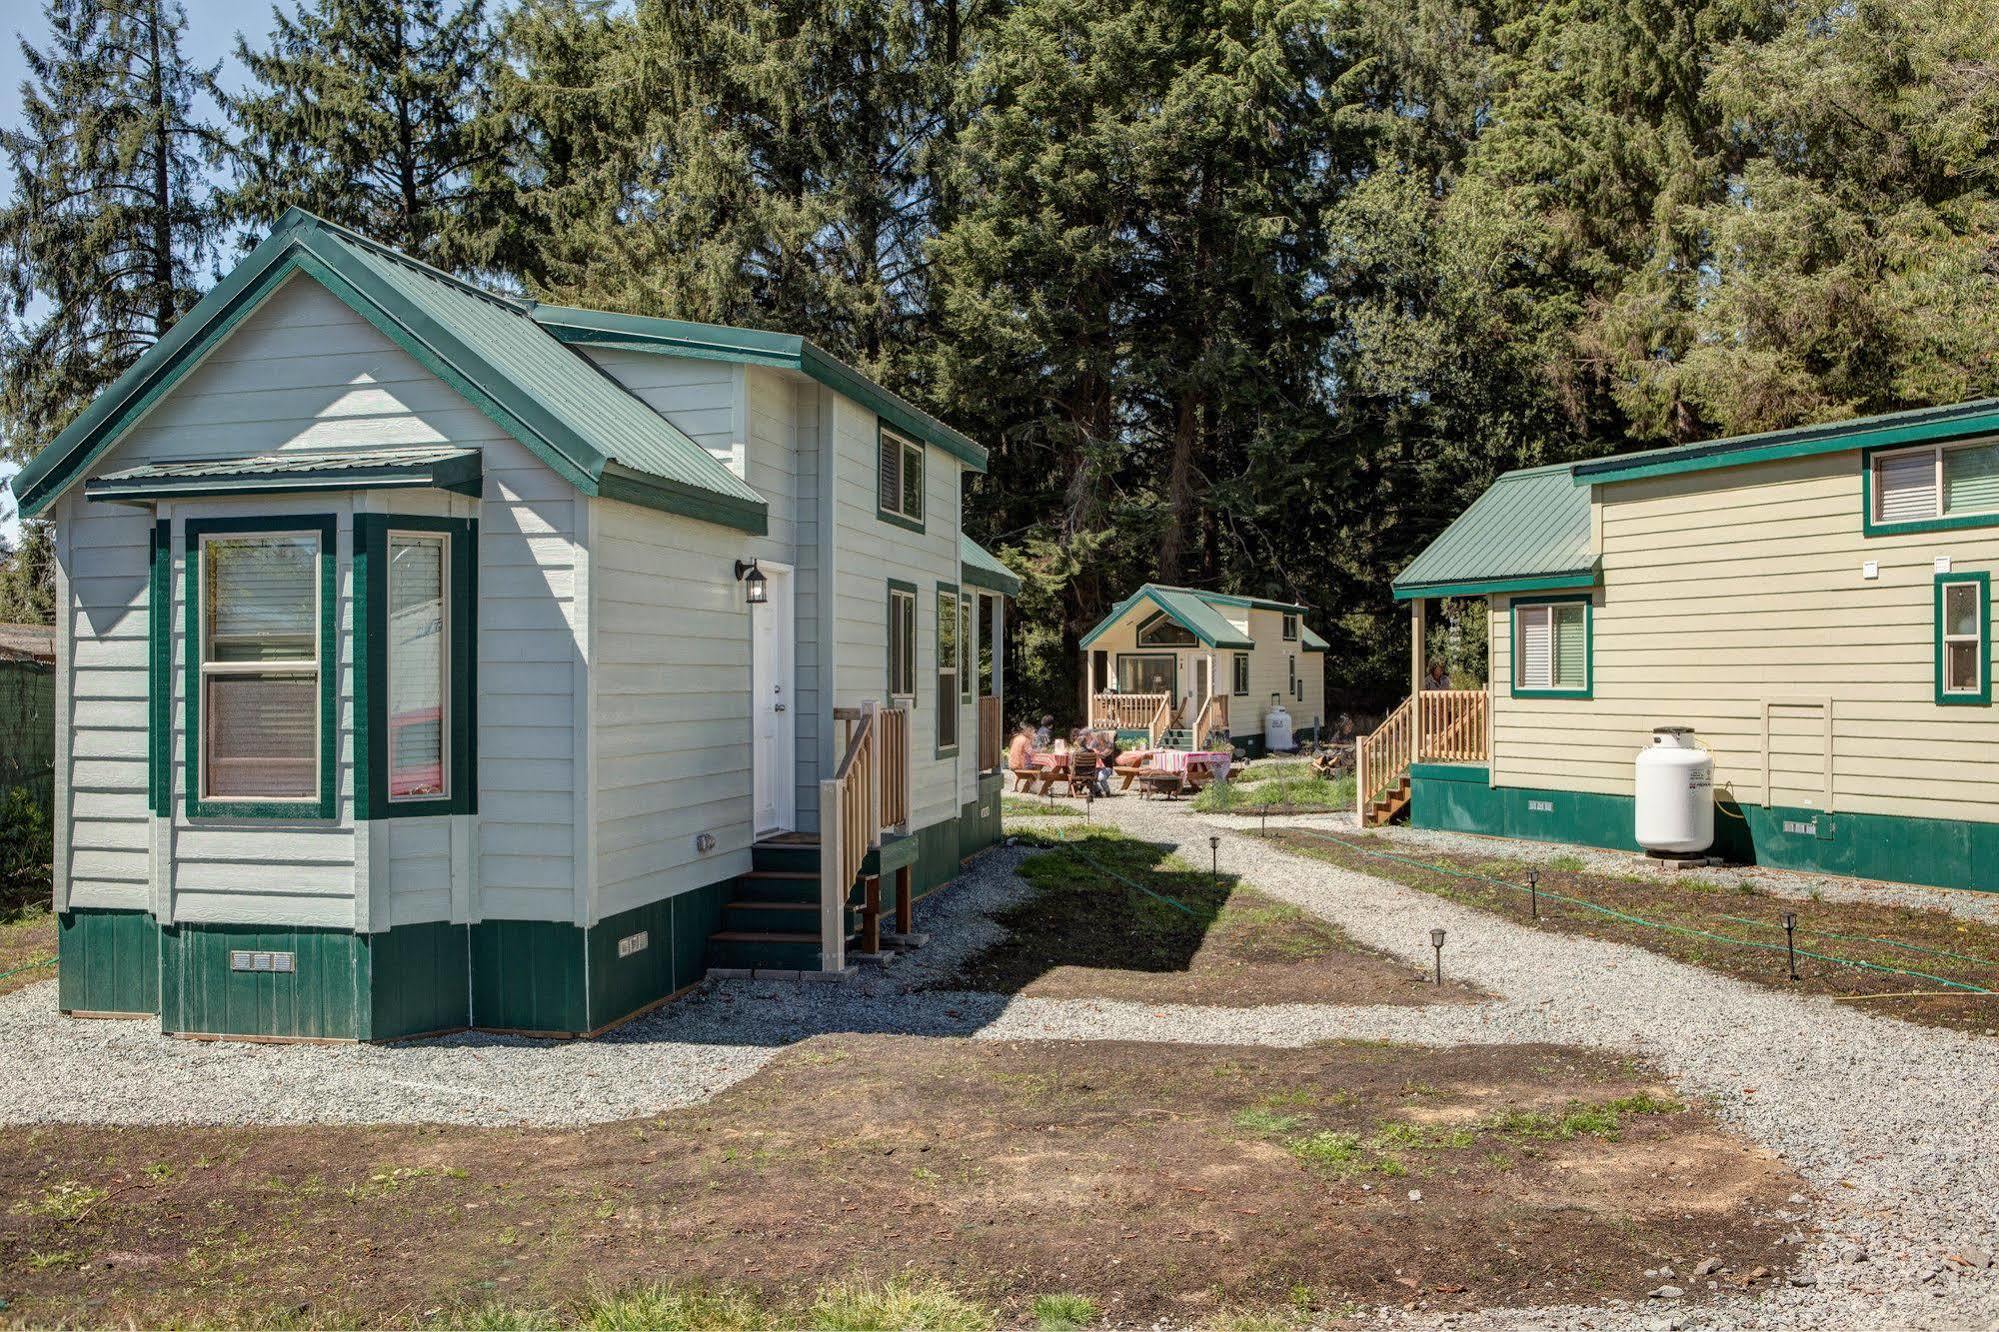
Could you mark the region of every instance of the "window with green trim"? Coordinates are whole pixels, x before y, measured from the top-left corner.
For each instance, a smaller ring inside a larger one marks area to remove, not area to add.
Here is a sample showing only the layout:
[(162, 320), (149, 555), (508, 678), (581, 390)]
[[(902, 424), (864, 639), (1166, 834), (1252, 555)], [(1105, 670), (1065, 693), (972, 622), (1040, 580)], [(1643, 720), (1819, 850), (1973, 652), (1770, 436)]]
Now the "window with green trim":
[(914, 703), (916, 658), (916, 593), (913, 587), (891, 583), (888, 594), (888, 688), (892, 698)]
[(962, 637), (959, 597), (956, 588), (941, 586), (936, 591), (936, 659), (938, 708), (936, 747), (940, 755), (955, 751), (959, 741), (960, 709), (957, 705), (961, 692), (962, 659), (960, 650)]
[(1948, 521), (1988, 516), (1999, 520), (1999, 440), (1987, 439), (1966, 442), (1877, 451), (1868, 456), (1872, 506), (1868, 521), (1875, 526)]
[(920, 530), (923, 521), (924, 461), (924, 446), (897, 434), (878, 423), (878, 517)]
[(1247, 696), (1250, 688), (1250, 654), (1238, 652), (1233, 654), (1232, 695), (1237, 696)]
[[(973, 600), (971, 593), (960, 598), (960, 635), (961, 651), (968, 659), (976, 650), (977, 640), (974, 635)], [(972, 700), (975, 671), (970, 661), (961, 663), (961, 700), (968, 703)]]
[(1935, 579), (1935, 700), (1940, 704), (1988, 704), (1991, 697), (1989, 576), (1982, 572), (1958, 574), (1938, 574)]
[(1283, 641), (1294, 642), (1298, 640), (1299, 634), (1299, 617), (1295, 614), (1287, 613), (1282, 615), (1282, 635)]
[(1543, 602), (1514, 602), (1513, 607), (1513, 690), (1516, 695), (1550, 694), (1584, 695), (1590, 688), (1590, 609), (1588, 601), (1580, 598)]
[(355, 673), (357, 796), (359, 818), (381, 818), (476, 812), (476, 522), (406, 515), (368, 514), (355, 519), (357, 640)]
[(335, 817), (335, 734), (334, 519), (317, 517), (198, 519), (187, 522), (187, 750), (190, 817), (325, 818)]

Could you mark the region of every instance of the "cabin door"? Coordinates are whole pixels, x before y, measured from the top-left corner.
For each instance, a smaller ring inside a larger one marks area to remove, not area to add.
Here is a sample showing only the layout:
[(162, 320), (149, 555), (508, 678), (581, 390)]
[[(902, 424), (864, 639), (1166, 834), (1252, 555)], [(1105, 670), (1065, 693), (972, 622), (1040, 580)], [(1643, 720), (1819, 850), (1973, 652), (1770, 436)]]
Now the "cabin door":
[(792, 570), (788, 567), (759, 563), (767, 581), (767, 604), (751, 607), (753, 654), (752, 660), (754, 819), (757, 837), (796, 829), (795, 693), (794, 664), (795, 659)]

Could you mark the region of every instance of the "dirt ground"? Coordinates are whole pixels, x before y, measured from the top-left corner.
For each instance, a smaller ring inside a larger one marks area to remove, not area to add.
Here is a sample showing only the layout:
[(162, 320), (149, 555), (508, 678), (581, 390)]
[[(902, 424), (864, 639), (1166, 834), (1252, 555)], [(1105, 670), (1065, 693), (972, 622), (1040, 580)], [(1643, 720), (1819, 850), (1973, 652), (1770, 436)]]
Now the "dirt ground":
[[(425, 1128), (0, 1130), (0, 1320), (103, 1324), (235, 1320), (392, 1325), (459, 1319), (482, 1305), (558, 1310), (591, 1292), (665, 1280), (786, 1298), (844, 1278), (933, 1277), (1018, 1323), (1038, 1293), (1086, 1294), (1115, 1326), (1275, 1309), (1326, 1316), (1381, 1302), (1446, 1309), (1643, 1297), (1646, 1269), (1718, 1259), (1723, 1290), (1780, 1281), (1789, 1252), (1773, 1214), (1802, 1183), (1629, 1062), (1549, 1045), (1435, 1050), (1348, 1044), (1296, 1049), (837, 1036), (811, 1039), (711, 1103), (651, 1120), (562, 1132)], [(1690, 1300), (1707, 1297), (1706, 1281), (1686, 1280)]]
[[(1999, 928), (1941, 912), (1886, 902), (1790, 899), (1768, 895), (1723, 868), (1666, 875), (1654, 871), (1623, 876), (1567, 867), (1560, 855), (1540, 865), (1415, 848), (1372, 834), (1342, 834), (1339, 839), (1303, 830), (1271, 830), (1266, 840), (1290, 852), (1321, 858), (1354, 870), (1401, 882), (1524, 923), (1532, 923), (1527, 877), (1530, 867), (1539, 872), (1540, 928), (1631, 944), (1758, 985), (1840, 998), (1872, 1014), (1991, 1035), (1999, 1028), (1999, 994), (1976, 994), (1953, 989), (1949, 981), (1999, 991)], [(1794, 914), (1798, 980), (1791, 981), (1782, 917)], [(1669, 928), (1654, 928), (1591, 909), (1584, 901)], [(1422, 868), (1411, 860), (1444, 867), (1452, 873)], [(1401, 859), (1385, 860), (1366, 851), (1391, 853)], [(1834, 957), (1868, 965), (1845, 965)]]
[[(0, 995), (40, 981), (54, 978), (57, 972), (53, 962), (57, 949), (57, 935), (54, 915), (46, 910), (36, 909), (0, 921)], [(47, 961), (49, 965), (34, 965)]]
[(1159, 846), (1100, 828), (1064, 828), (1063, 836), (1031, 838), (1051, 849), (1024, 862), (1019, 875), (1035, 888), (1034, 897), (994, 916), (1010, 937), (966, 961), (951, 986), (1038, 996), (1237, 1006), (1289, 1003), (1396, 1005), (1477, 1001), (1480, 991), (1455, 981), (1436, 987), (1419, 968), (1359, 946), (1335, 926), (1240, 883), (1234, 876), (1189, 866)]

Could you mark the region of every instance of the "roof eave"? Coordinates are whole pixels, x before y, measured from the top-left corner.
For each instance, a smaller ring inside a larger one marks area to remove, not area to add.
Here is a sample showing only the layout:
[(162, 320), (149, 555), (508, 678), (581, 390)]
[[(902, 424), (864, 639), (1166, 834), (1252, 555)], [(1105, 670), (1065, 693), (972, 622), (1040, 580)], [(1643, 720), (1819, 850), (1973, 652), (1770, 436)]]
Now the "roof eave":
[(605, 465), (601, 477), (586, 493), (732, 528), (761, 537), (768, 534), (768, 506), (764, 502), (741, 500), (637, 470), (613, 461)]
[(1513, 575), (1507, 577), (1393, 585), (1394, 599), (1399, 602), (1421, 599), (1468, 596), (1481, 596), (1548, 591), (1565, 591), (1594, 588), (1599, 580), (1599, 570), (1594, 566), (1587, 569)]
[(1802, 440), (1778, 440), (1760, 444), (1723, 440), (1706, 445), (1689, 445), (1668, 455), (1648, 454), (1605, 458), (1573, 465), (1577, 484), (1605, 484), (1888, 446), (1936, 441), (1999, 431), (1999, 407), (1952, 417), (1912, 422), (1868, 425), (1856, 430), (1827, 426), (1829, 433)]

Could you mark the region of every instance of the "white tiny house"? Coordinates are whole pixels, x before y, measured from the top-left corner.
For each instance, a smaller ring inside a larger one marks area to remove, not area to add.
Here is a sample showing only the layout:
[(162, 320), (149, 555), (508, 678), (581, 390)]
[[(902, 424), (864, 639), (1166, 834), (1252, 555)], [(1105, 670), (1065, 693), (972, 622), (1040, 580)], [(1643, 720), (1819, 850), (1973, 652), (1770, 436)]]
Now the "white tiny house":
[[(370, 1040), (468, 1026), (563, 1034), (595, 1032), (699, 980), (709, 968), (837, 969), (870, 881), (888, 876), (906, 903), (955, 876), (961, 858), (997, 838), (998, 667), (977, 679), (979, 629), (997, 636), (1013, 578), (961, 532), (961, 475), (985, 465), (980, 447), (796, 337), (544, 306), (493, 296), (297, 210), (14, 481), (24, 512), (55, 522), (59, 596), (56, 887), (65, 1011), (155, 1015), (171, 1033)], [(857, 765), (887, 774), (882, 792), (828, 788)], [(826, 865), (855, 871), (830, 887)]]

